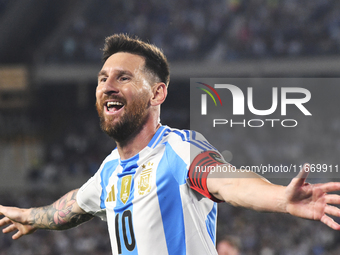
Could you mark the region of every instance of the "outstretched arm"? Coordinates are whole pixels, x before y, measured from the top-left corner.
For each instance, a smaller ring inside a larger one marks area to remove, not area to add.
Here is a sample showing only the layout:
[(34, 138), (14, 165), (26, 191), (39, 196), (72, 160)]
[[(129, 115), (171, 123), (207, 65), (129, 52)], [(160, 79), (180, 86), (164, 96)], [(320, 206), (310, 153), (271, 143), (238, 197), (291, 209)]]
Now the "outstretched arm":
[(37, 208), (24, 209), (13, 207), (0, 206), (0, 215), (5, 215), (0, 221), (0, 227), (8, 225), (3, 229), (3, 233), (7, 233), (18, 230), (12, 237), (13, 239), (17, 239), (24, 235), (32, 233), (39, 228), (43, 229), (62, 230), (71, 228), (76, 226), (93, 218), (93, 216), (83, 211), (76, 202), (76, 195), (79, 190), (74, 190), (69, 192), (51, 205)]
[(288, 186), (281, 186), (273, 184), (252, 172), (244, 173), (240, 173), (239, 178), (215, 178), (211, 174), (207, 180), (207, 185), (210, 193), (219, 199), (230, 203), (236, 206), (241, 206), (260, 211), (266, 211), (288, 213), (303, 218), (315, 220), (319, 220), (330, 227), (336, 230), (340, 230), (340, 225), (333, 220), (329, 215), (339, 217), (340, 215), (340, 209), (329, 204), (340, 204), (340, 195), (328, 194), (328, 192), (340, 191), (340, 183), (333, 182), (321, 184), (310, 184), (305, 182), (308, 175), (308, 165), (305, 165), (301, 172), (292, 180)]

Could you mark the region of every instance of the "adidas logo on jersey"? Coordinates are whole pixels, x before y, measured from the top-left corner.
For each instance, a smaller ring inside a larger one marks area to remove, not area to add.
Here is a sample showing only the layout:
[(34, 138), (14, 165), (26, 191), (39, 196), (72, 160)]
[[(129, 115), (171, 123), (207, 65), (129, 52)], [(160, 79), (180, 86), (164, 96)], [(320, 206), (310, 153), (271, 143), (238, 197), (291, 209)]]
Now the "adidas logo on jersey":
[(114, 185), (112, 185), (111, 190), (108, 195), (108, 196), (106, 200), (106, 202), (111, 202), (115, 201), (115, 192)]

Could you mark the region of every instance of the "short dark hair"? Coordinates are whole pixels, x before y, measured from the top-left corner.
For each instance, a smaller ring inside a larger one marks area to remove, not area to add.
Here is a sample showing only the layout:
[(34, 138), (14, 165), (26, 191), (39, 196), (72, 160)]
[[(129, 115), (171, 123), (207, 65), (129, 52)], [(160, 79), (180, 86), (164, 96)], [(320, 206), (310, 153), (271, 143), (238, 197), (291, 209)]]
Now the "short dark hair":
[(107, 37), (104, 44), (102, 60), (104, 62), (112, 55), (119, 52), (125, 52), (142, 56), (145, 60), (145, 68), (155, 75), (163, 82), (168, 86), (170, 79), (170, 75), (169, 66), (166, 57), (160, 49), (154, 45), (145, 42), (135, 36), (133, 38), (125, 34), (114, 34), (114, 35)]

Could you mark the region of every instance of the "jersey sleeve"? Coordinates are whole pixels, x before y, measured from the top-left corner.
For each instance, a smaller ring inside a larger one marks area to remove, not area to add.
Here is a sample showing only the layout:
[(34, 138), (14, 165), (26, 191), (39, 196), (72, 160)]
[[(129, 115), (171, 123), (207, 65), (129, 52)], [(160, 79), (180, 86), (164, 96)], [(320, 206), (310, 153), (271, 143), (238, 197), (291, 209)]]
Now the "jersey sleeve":
[(106, 209), (101, 207), (101, 202), (100, 198), (102, 191), (102, 189), (100, 183), (100, 175), (99, 170), (95, 175), (88, 180), (79, 190), (77, 194), (77, 202), (80, 207), (86, 212), (95, 216), (99, 217), (103, 220), (106, 221)]
[(188, 164), (189, 168), (188, 171), (187, 182), (192, 189), (198, 192), (204, 196), (216, 202), (220, 202), (211, 194), (209, 192), (207, 188), (207, 178), (210, 171), (210, 168), (217, 165), (226, 164), (226, 163), (222, 156), (215, 147), (214, 147), (207, 141), (203, 135), (195, 131), (190, 131), (189, 139), (187, 140), (190, 145), (190, 158)]
[(209, 191), (207, 187), (207, 178), (210, 171), (212, 167), (219, 165), (226, 164), (226, 163), (220, 154), (216, 151), (204, 151), (196, 156), (193, 160), (189, 168), (188, 177), (190, 187), (206, 197), (207, 197), (216, 202), (222, 202), (215, 198)]

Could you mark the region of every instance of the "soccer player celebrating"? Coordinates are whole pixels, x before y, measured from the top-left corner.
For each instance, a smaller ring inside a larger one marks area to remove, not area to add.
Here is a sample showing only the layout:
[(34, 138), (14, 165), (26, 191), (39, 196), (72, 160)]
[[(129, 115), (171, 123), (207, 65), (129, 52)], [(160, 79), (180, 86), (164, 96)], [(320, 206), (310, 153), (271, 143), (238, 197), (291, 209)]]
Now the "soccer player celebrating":
[(54, 229), (59, 230), (71, 228), (89, 220), (96, 216), (107, 221), (113, 254), (138, 254), (142, 255), (159, 254), (205, 254), (217, 254), (215, 247), (216, 217), (216, 202), (224, 201), (233, 205), (246, 207), (261, 211), (288, 213), (299, 217), (321, 221), (337, 231), (340, 227), (329, 215), (340, 216), (340, 210), (329, 204), (340, 204), (340, 196), (327, 193), (340, 190), (340, 183), (310, 184), (305, 183), (309, 169), (304, 167), (297, 177), (292, 180), (288, 186), (281, 186), (273, 184), (253, 173), (240, 173), (237, 179), (227, 175), (222, 178), (215, 178), (208, 172), (196, 172), (201, 167), (227, 164), (220, 155), (205, 139), (202, 135), (194, 131), (174, 129), (160, 124), (160, 107), (166, 98), (169, 79), (169, 70), (166, 58), (159, 49), (138, 39), (119, 34), (107, 38), (103, 52), (104, 63), (98, 75), (98, 84), (96, 92), (96, 106), (100, 119), (101, 128), (116, 141), (117, 147), (103, 162), (96, 174), (85, 183), (80, 189), (71, 191), (51, 205), (37, 208), (24, 209), (12, 207), (0, 206), (0, 213), (4, 216), (0, 221), (4, 233), (15, 231), (12, 239), (17, 239), (38, 229)]

